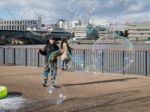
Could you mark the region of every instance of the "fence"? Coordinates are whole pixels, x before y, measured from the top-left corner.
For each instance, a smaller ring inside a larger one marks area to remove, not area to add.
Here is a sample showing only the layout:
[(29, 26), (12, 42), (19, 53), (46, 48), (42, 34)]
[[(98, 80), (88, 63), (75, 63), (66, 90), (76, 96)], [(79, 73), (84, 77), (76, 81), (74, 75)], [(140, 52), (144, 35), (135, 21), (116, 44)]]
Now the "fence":
[[(150, 51), (148, 50), (136, 50), (133, 52), (125, 50), (115, 50), (95, 51), (84, 49), (75, 49), (74, 51), (73, 49), (72, 67), (71, 67), (73, 70), (84, 71), (84, 70), (95, 71), (102, 73), (116, 73), (129, 74), (133, 74), (149, 76), (150, 74)], [(32, 66), (43, 67), (44, 65), (44, 57), (39, 54), (38, 51), (39, 48), (43, 47), (43, 46), (31, 48), (31, 46), (17, 47), (12, 47), (14, 46), (8, 47), (10, 46), (3, 46), (5, 47), (0, 47), (0, 65), (6, 65), (25, 66)], [(58, 65), (60, 66), (60, 61), (59, 59)], [(128, 62), (124, 61), (128, 59)]]

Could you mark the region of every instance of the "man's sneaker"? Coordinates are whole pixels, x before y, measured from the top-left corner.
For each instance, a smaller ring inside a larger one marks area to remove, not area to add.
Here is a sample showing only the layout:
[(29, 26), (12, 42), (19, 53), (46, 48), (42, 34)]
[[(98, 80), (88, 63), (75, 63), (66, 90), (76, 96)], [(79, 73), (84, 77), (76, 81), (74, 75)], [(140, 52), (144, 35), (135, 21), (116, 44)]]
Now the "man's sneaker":
[(45, 77), (44, 80), (43, 87), (47, 87), (47, 84), (46, 86), (48, 78)]

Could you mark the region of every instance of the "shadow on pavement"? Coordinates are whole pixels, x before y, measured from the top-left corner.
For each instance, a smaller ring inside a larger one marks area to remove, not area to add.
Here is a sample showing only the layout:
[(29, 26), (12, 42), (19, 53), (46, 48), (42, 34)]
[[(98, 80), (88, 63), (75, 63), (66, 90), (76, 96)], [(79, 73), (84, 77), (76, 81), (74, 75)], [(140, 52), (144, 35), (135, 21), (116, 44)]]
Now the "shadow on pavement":
[(61, 84), (65, 87), (71, 86), (84, 85), (95, 84), (102, 83), (106, 83), (119, 82), (131, 80), (135, 79), (139, 79), (137, 78), (124, 78), (122, 79), (117, 79), (107, 80), (101, 81), (87, 82), (83, 83), (71, 84)]
[(8, 96), (15, 96), (19, 97), (23, 95), (21, 92), (8, 92)]

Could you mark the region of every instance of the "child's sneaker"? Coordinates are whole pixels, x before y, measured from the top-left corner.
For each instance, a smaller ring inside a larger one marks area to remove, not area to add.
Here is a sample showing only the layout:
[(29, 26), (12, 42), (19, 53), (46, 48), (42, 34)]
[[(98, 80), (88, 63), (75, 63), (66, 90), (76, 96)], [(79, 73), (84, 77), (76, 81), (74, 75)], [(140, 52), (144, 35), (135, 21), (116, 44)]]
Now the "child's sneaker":
[(47, 85), (45, 84), (43, 84), (43, 87), (47, 87)]
[(55, 78), (53, 76), (51, 79), (51, 86), (54, 87), (55, 85)]

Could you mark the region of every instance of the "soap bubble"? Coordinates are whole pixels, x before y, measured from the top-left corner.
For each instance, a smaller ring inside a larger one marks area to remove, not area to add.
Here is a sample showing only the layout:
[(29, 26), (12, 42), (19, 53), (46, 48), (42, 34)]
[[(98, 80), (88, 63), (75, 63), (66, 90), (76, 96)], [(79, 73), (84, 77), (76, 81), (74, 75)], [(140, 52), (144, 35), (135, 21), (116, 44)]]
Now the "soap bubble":
[(74, 13), (78, 12), (80, 16), (81, 13), (86, 13), (84, 14), (89, 15), (93, 13), (95, 9), (97, 4), (96, 5), (97, 1), (95, 0), (90, 1), (92, 0), (85, 0), (87, 1), (83, 0), (69, 0), (69, 4), (68, 7), (69, 11)]
[[(56, 69), (57, 74), (55, 79), (54, 76), (51, 76), (51, 83), (49, 87), (48, 88), (49, 99), (51, 103), (59, 105), (63, 103), (66, 98), (65, 93), (65, 88), (64, 88), (62, 84), (61, 86), (61, 80), (63, 73), (60, 71), (59, 71)], [(53, 63), (55, 63), (57, 59), (58, 58), (62, 55), (62, 51), (60, 50), (58, 50), (49, 55), (48, 61), (50, 66), (50, 70), (53, 70), (51, 71), (50, 72), (50, 73), (54, 73), (55, 72), (55, 68), (53, 69)]]
[(121, 2), (126, 6), (131, 4), (131, 0), (120, 0), (120, 2)]
[(114, 36), (110, 36), (110, 33), (109, 35), (105, 35), (98, 39), (94, 44), (92, 49), (93, 53), (93, 61), (94, 65), (95, 65), (93, 69), (94, 69), (98, 72), (104, 72), (117, 73), (121, 73), (123, 72), (131, 66), (134, 61), (135, 52), (132, 43), (125, 37), (121, 36), (117, 34), (114, 34)]
[(69, 19), (76, 20), (81, 20), (81, 22), (87, 24), (89, 21), (89, 16), (91, 16), (94, 12), (96, 9), (97, 4), (97, 0), (85, 0), (87, 1), (83, 0), (69, 0), (68, 8), (71, 14), (71, 18)]
[(73, 68), (76, 73), (81, 75), (84, 76), (84, 77), (86, 81), (86, 76), (94, 74), (92, 75), (98, 75), (96, 74), (98, 73), (93, 70), (94, 66), (92, 63), (93, 63), (92, 56), (92, 49), (86, 49), (88, 50), (82, 49), (78, 50), (80, 49), (76, 50), (73, 50), (73, 52), (71, 56), (72, 57), (71, 60), (71, 64)]
[[(49, 99), (48, 99), (50, 103), (58, 105), (62, 104), (65, 100), (66, 98), (65, 92), (65, 88), (63, 87), (58, 87), (54, 86), (56, 87), (50, 86), (49, 86), (47, 90), (48, 90)], [(58, 86), (58, 85), (57, 84), (57, 86)]]

